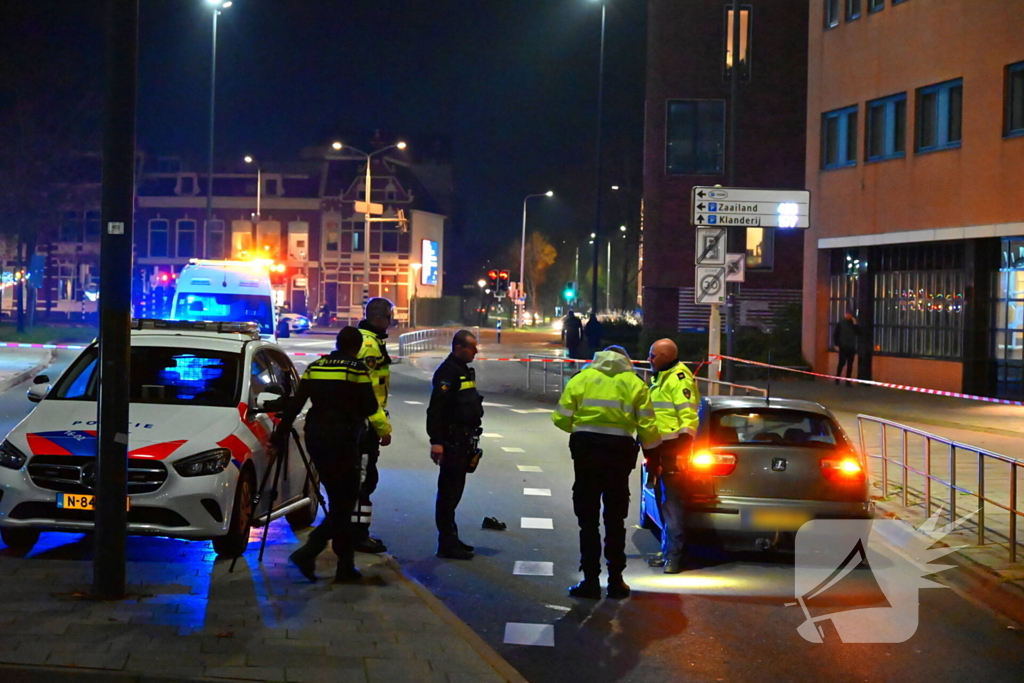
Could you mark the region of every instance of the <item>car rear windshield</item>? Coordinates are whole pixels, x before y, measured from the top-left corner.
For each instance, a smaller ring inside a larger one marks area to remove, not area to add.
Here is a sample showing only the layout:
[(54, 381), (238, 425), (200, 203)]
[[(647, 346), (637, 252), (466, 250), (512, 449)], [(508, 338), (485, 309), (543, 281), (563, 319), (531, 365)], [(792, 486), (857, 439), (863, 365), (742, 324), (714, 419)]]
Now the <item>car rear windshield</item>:
[(258, 322), (262, 334), (273, 334), (273, 315), (270, 296), (227, 293), (191, 293), (178, 292), (174, 315), (180, 320), (234, 322)]
[[(178, 405), (233, 406), (238, 404), (240, 354), (204, 350), (157, 347), (132, 347), (131, 352), (130, 389), (130, 402), (137, 403)], [(99, 381), (97, 347), (91, 347), (81, 354), (48, 395), (47, 399), (96, 401)]]
[(772, 409), (739, 409), (716, 411), (711, 415), (711, 445), (740, 445), (757, 444), (833, 449), (842, 439), (838, 426), (826, 415), (796, 410)]

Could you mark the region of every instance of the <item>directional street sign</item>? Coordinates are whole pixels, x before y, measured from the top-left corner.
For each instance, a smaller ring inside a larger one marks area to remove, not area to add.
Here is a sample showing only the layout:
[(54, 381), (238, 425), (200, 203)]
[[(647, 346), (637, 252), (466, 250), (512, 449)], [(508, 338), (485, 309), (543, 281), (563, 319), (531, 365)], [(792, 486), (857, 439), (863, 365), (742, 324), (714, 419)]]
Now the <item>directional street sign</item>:
[(746, 255), (743, 253), (728, 253), (725, 262), (726, 276), (726, 282), (745, 282), (745, 267)]
[(727, 231), (723, 228), (697, 228), (696, 232), (697, 236), (695, 255), (695, 264), (699, 266), (726, 265)]
[(769, 190), (696, 186), (692, 189), (692, 223), (696, 226), (809, 228), (810, 192), (803, 190)]
[(724, 266), (715, 266), (709, 267), (697, 266), (695, 278), (695, 304), (725, 304), (726, 290), (725, 280), (726, 270)]

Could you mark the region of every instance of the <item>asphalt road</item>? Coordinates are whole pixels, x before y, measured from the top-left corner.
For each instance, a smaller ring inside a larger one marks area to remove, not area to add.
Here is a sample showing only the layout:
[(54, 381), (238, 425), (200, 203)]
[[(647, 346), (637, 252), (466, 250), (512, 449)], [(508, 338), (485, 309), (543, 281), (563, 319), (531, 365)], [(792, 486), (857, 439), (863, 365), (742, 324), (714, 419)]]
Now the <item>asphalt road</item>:
[[(646, 566), (642, 558), (658, 549), (649, 531), (631, 528), (627, 535), (629, 562), (626, 579), (635, 592), (628, 601), (579, 601), (568, 598), (564, 590), (578, 579), (577, 529), (571, 506), (572, 469), (565, 436), (550, 424), (550, 405), (499, 395), (487, 396), (483, 462), (469, 479), (458, 517), (464, 540), (477, 545), (477, 557), (468, 563), (434, 558), (433, 504), (437, 469), (429, 459), (424, 424), (429, 375), (437, 360), (396, 367), (390, 404), (395, 430), (394, 444), (383, 451), (381, 484), (375, 499), (374, 533), (382, 537), (407, 571), (420, 580), (529, 679), (536, 683), (575, 681), (879, 681), (1019, 681), (1024, 665), (1024, 645), (1021, 628), (946, 588), (920, 590), (920, 626), (908, 641), (895, 644), (844, 644), (830, 631), (822, 644), (807, 643), (795, 631), (804, 618), (799, 608), (783, 606), (794, 599), (792, 562), (786, 558), (729, 555), (708, 551), (697, 552), (681, 575), (670, 577)], [(6, 432), (31, 409), (22, 385), (0, 395), (0, 428)], [(835, 592), (834, 605), (850, 607), (873, 605), (863, 572), (856, 572)], [(508, 624), (521, 624), (553, 640), (553, 646), (507, 644)], [(173, 541), (132, 539), (133, 553), (153, 553), (162, 560)], [(300, 336), (285, 343), (292, 351), (324, 352), (331, 340)], [(515, 562), (550, 562), (550, 575), (515, 575)], [(480, 530), (483, 516), (495, 516), (509, 525), (504, 532)], [(550, 521), (550, 529), (522, 528), (523, 517)], [(71, 356), (65, 352), (48, 372), (54, 378)], [(61, 543), (62, 534), (45, 534), (40, 548)], [(629, 523), (636, 522), (638, 480), (634, 477), (634, 498)], [(524, 494), (526, 489), (550, 489), (550, 496)], [(520, 471), (522, 465), (542, 471)]]

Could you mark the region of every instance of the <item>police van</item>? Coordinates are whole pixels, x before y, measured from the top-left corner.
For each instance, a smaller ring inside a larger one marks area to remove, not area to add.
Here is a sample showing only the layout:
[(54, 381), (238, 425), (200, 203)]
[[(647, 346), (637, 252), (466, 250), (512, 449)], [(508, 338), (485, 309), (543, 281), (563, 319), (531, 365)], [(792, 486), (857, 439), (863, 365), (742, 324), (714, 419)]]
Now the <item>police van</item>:
[[(133, 320), (131, 338), (130, 407), (127, 484), (129, 533), (192, 539), (212, 539), (217, 554), (236, 555), (245, 550), (251, 526), (260, 526), (284, 515), (295, 526), (312, 525), (318, 510), (316, 473), (311, 467), (307, 470), (292, 438), (271, 510), (269, 493), (254, 510), (254, 495), (270, 465), (269, 443), (280, 398), (294, 396), (300, 377), (288, 356), (277, 345), (262, 339), (254, 323)], [(83, 532), (93, 530), (97, 469), (98, 345), (85, 348), (52, 385), (46, 376), (37, 377), (27, 396), (39, 405), (0, 442), (0, 535), (7, 546), (26, 553), (44, 530)], [(296, 432), (301, 435), (305, 419), (300, 415), (295, 422)]]
[(176, 292), (172, 305), (171, 319), (187, 321), (222, 321), (226, 322), (249, 321), (257, 323), (261, 337), (271, 339), (275, 337), (277, 321), (269, 270), (275, 266), (268, 260), (241, 261), (192, 259), (182, 270), (177, 279)]

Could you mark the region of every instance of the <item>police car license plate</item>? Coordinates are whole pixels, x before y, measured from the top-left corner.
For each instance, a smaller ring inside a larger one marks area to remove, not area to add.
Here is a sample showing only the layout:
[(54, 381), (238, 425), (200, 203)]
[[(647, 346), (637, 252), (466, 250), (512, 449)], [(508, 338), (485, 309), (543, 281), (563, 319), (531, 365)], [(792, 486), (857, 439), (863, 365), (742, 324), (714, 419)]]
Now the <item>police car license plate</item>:
[[(95, 495), (73, 494), (60, 493), (57, 497), (57, 505), (59, 508), (75, 510), (95, 510)], [(130, 499), (126, 499), (127, 509), (130, 509)]]

